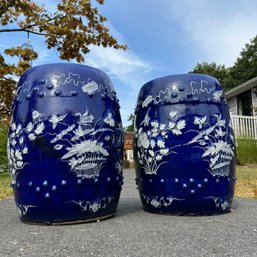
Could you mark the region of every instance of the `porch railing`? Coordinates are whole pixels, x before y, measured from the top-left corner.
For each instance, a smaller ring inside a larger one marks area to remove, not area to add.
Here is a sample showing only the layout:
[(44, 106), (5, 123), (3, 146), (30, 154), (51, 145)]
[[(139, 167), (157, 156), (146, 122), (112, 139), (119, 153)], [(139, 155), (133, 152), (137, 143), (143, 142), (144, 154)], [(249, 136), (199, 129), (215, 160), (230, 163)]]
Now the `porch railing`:
[(231, 115), (232, 125), (236, 137), (240, 137), (251, 138), (257, 139), (257, 117), (245, 116), (235, 115)]

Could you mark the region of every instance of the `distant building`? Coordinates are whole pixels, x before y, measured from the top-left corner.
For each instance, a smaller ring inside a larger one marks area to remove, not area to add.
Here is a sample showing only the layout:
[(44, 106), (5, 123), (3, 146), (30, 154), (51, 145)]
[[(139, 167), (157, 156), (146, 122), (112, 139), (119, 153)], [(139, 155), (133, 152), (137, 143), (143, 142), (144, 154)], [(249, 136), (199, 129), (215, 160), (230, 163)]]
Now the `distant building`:
[(124, 135), (124, 160), (128, 162), (129, 162), (130, 165), (133, 164), (134, 160), (133, 153), (133, 146), (134, 132), (125, 132)]
[(228, 102), (229, 108), (229, 110), (232, 115), (251, 116), (257, 116), (257, 77), (254, 78), (226, 92), (226, 98)]
[(257, 77), (256, 77), (230, 90), (225, 94), (227, 99), (232, 122), (232, 126), (234, 130), (236, 137), (253, 138), (257, 140)]

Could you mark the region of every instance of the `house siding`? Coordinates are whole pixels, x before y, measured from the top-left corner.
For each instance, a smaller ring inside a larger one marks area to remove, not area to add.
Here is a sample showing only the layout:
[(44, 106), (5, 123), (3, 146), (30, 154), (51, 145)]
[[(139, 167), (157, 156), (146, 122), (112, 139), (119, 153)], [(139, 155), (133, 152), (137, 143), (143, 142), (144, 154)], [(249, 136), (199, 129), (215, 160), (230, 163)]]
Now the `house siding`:
[(237, 100), (236, 96), (234, 97), (233, 97), (229, 99), (228, 100), (229, 111), (231, 115), (235, 115), (239, 114), (237, 112)]

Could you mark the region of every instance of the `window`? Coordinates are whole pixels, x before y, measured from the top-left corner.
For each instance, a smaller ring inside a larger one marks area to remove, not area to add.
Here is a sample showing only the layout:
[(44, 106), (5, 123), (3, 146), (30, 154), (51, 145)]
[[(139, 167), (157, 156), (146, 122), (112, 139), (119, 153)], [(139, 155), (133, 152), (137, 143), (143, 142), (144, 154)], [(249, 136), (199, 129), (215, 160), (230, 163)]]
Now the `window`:
[(237, 99), (238, 113), (239, 115), (248, 116), (252, 116), (252, 103), (251, 90), (248, 91), (240, 95), (238, 95)]

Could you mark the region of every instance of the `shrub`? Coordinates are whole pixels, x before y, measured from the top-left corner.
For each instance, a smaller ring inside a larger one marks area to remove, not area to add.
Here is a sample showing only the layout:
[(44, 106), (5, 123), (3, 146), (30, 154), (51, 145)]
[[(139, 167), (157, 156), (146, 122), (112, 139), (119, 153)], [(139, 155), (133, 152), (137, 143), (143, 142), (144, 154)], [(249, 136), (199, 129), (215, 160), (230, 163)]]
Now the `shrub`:
[(237, 139), (237, 155), (236, 153), (237, 159), (237, 164), (242, 165), (257, 163), (257, 140), (245, 138), (240, 138), (242, 139)]
[(8, 165), (7, 154), (6, 150), (7, 142), (8, 126), (6, 124), (2, 123), (0, 123), (0, 173), (9, 171), (8, 170)]

